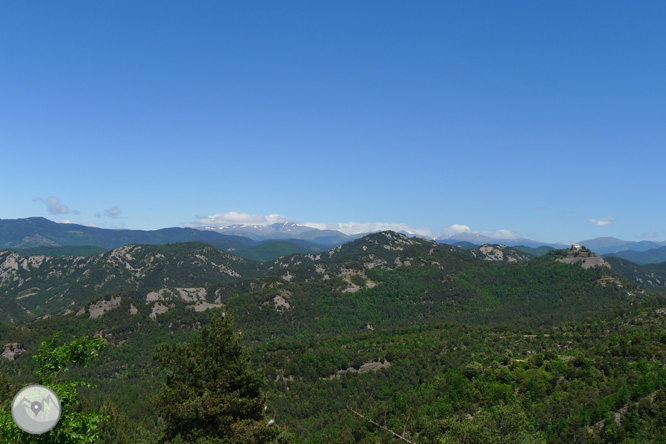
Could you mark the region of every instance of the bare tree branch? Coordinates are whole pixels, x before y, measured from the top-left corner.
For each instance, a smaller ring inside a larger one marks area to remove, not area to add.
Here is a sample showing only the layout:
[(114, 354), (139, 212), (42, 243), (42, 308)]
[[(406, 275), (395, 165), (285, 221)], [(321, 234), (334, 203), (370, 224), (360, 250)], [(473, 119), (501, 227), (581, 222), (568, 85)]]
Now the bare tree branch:
[(408, 422), (411, 415), (411, 410), (410, 408), (410, 413), (409, 413), (406, 421), (403, 428), (403, 437), (406, 433), (406, 426)]
[[(414, 442), (409, 440), (403, 436), (393, 431), (386, 427), (379, 424), (356, 411), (347, 405), (347, 409), (359, 417), (384, 430), (401, 440), (410, 444), (417, 444)], [(406, 423), (405, 426), (406, 428)]]

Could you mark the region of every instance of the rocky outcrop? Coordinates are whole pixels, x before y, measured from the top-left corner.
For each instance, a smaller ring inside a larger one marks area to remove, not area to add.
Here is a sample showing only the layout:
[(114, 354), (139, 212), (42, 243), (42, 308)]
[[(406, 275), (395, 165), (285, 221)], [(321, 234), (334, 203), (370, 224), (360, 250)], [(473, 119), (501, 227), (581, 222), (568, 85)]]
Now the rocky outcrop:
[(588, 250), (584, 251), (571, 251), (566, 255), (555, 260), (559, 262), (571, 264), (577, 264), (586, 269), (599, 266), (610, 269), (611, 267), (609, 263), (604, 260), (601, 256)]
[(21, 344), (17, 343), (6, 343), (4, 347), (2, 354), (2, 358), (7, 359), (5, 360), (13, 361), (17, 355), (18, 355), (26, 351)]
[(510, 262), (515, 262), (529, 260), (530, 256), (516, 249), (502, 245), (497, 245), (485, 244), (477, 248), (470, 250), (470, 253), (476, 257), (489, 261)]
[(346, 373), (364, 373), (370, 371), (377, 371), (381, 369), (389, 368), (391, 365), (390, 361), (385, 360), (382, 362), (378, 361), (365, 363), (359, 367), (359, 369), (354, 368), (350, 367), (345, 370), (339, 370), (334, 374), (328, 377), (328, 379), (332, 379), (340, 376)]
[(101, 316), (108, 311), (112, 310), (119, 307), (121, 302), (121, 296), (115, 296), (108, 300), (102, 300), (90, 305), (88, 310), (92, 320)]

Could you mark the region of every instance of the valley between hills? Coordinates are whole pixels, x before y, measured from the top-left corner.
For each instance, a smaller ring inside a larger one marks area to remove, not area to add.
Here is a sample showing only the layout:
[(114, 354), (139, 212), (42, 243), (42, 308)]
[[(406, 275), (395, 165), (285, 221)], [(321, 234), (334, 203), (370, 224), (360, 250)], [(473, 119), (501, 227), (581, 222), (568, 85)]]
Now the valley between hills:
[(97, 386), (83, 390), (84, 409), (100, 409), (110, 415), (98, 442), (158, 442), (164, 423), (150, 402), (165, 379), (164, 369), (153, 359), (160, 346), (192, 340), (221, 313), (232, 317), (254, 370), (264, 378), (267, 412), (291, 442), (356, 443), (392, 442), (396, 439), (387, 429), (415, 443), (472, 442), (562, 443), (567, 442), (661, 442), (666, 439), (666, 302), (663, 298), (663, 264), (640, 265), (619, 257), (602, 257), (586, 248), (543, 249), (497, 245), (450, 245), (385, 230), (336, 245), (255, 262), (199, 240), (159, 245), (134, 243), (79, 255), (34, 255), (14, 250), (0, 251), (0, 343), (3, 347), (0, 370), (7, 384), (30, 383), (39, 344), (58, 331), (63, 341), (84, 335), (103, 338), (105, 348), (88, 368), (72, 369), (72, 375), (92, 380)]

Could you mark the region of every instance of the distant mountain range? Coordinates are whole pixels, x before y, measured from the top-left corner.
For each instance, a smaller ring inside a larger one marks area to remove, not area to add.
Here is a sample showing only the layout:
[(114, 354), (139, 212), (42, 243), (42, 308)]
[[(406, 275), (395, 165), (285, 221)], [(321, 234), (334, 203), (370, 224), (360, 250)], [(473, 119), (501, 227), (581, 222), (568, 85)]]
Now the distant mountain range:
[[(41, 217), (22, 219), (0, 219), (0, 249), (11, 249), (26, 254), (41, 254), (51, 256), (75, 255), (84, 256), (99, 253), (101, 249), (108, 250), (131, 244), (147, 244), (156, 245), (186, 242), (203, 242), (222, 250), (253, 260), (268, 261), (281, 256), (297, 253), (316, 253), (358, 239), (366, 234), (349, 235), (333, 230), (322, 230), (291, 222), (277, 223), (269, 225), (238, 225), (223, 227), (180, 228), (176, 227), (157, 230), (132, 230), (106, 229), (75, 224), (57, 223)], [(577, 242), (600, 255), (620, 257), (639, 264), (666, 262), (666, 242), (644, 241), (627, 241), (610, 237), (602, 237)], [(477, 233), (462, 233), (435, 238), (437, 242), (456, 246), (463, 249), (471, 249), (486, 244), (500, 245), (515, 247), (528, 254), (539, 256), (552, 249), (565, 248), (569, 245), (554, 243), (545, 243), (524, 238), (493, 238)], [(61, 247), (78, 247), (73, 250)], [(42, 249), (29, 251), (32, 247)]]
[(330, 247), (340, 245), (363, 236), (368, 233), (353, 235), (347, 235), (341, 232), (333, 230), (322, 230), (292, 222), (286, 222), (267, 225), (235, 225), (224, 227), (202, 227), (196, 229), (228, 235), (239, 236), (251, 239), (256, 241), (269, 240), (276, 240), (295, 239), (308, 241), (320, 245)]
[[(663, 262), (666, 262), (666, 242), (644, 241), (626, 241), (611, 237), (601, 237), (595, 239), (583, 240), (576, 243), (606, 257), (620, 257), (641, 265)], [(523, 238), (507, 239), (490, 238), (476, 233), (463, 233), (460, 234), (437, 238), (438, 242), (453, 245), (465, 249), (470, 249), (483, 244), (491, 244), (515, 247), (524, 252), (537, 256), (543, 255), (551, 249), (567, 248), (568, 245), (554, 243), (548, 244)]]
[(548, 246), (554, 248), (566, 248), (568, 245), (560, 243), (561, 244), (553, 243), (554, 244), (545, 243), (523, 238), (493, 238), (477, 233), (462, 233), (458, 234), (437, 237), (435, 241), (452, 245), (461, 242), (471, 243), (476, 245), (491, 244), (499, 244), (507, 246), (516, 246), (520, 245), (537, 248), (543, 246)]
[(605, 257), (619, 257), (641, 265), (652, 264), (666, 262), (666, 246), (645, 251), (637, 251), (631, 250), (605, 255)]
[[(224, 251), (231, 252), (239, 256), (262, 261), (271, 260), (283, 255), (298, 253), (316, 253), (332, 246), (327, 241), (320, 244), (302, 239), (256, 240), (246, 237), (222, 233), (211, 230), (202, 230), (190, 228), (168, 228), (150, 231), (142, 230), (108, 229), (72, 224), (57, 223), (40, 217), (21, 219), (0, 219), (0, 249), (10, 249), (26, 255), (65, 256), (87, 256), (131, 244), (158, 245), (188, 242), (202, 242)], [(330, 240), (333, 236), (321, 235), (322, 239)]]
[(190, 228), (167, 228), (153, 231), (97, 228), (75, 224), (69, 224), (57, 223), (41, 217), (32, 218), (0, 220), (0, 249), (22, 249), (43, 246), (93, 246), (111, 249), (134, 243), (139, 244), (160, 244), (197, 241), (204, 242), (223, 250), (230, 251), (247, 248), (257, 243), (247, 238), (197, 230)]
[(662, 242), (648, 241), (626, 241), (611, 237), (602, 237), (593, 239), (580, 241), (579, 244), (585, 246), (591, 250), (596, 252), (600, 255), (617, 253), (630, 250), (635, 251), (642, 252), (659, 248), (666, 246), (666, 241)]

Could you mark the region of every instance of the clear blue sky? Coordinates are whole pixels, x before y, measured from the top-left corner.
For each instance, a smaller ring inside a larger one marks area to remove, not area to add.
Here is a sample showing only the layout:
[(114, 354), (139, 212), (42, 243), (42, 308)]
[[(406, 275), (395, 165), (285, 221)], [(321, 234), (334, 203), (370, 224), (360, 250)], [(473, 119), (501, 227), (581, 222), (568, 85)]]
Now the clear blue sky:
[(530, 2), (526, 1), (412, 2), (383, 0), (374, 2), (196, 1), (0, 2), (0, 148), (2, 155), (0, 219), (40, 216), (102, 226), (148, 229), (195, 224), (203, 218), (224, 222), (231, 211), (303, 222), (404, 224), (440, 233), (462, 224), (479, 233), (506, 230), (542, 241), (572, 241), (601, 236), (615, 236), (629, 240), (666, 238), (665, 171), (666, 143), (666, 1)]

